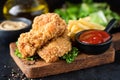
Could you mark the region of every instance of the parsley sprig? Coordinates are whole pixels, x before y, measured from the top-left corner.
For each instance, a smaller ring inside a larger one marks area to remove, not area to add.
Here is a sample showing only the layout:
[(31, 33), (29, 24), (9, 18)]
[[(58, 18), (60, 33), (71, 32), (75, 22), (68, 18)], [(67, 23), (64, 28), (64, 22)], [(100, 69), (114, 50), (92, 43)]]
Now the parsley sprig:
[(66, 60), (67, 63), (72, 63), (75, 59), (77, 56), (79, 52), (77, 48), (76, 47), (72, 47), (72, 50), (68, 52), (68, 53), (63, 56), (62, 55), (62, 59)]

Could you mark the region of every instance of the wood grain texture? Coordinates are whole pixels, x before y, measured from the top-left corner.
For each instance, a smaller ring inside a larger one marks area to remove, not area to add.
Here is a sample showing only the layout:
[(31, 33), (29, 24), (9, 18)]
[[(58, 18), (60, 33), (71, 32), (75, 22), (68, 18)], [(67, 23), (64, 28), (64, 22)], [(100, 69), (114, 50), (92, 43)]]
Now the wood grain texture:
[(119, 50), (120, 50), (120, 32), (116, 33), (111, 35), (114, 37), (112, 38), (113, 44), (113, 46), (116, 51)]
[(88, 55), (83, 53), (79, 54), (73, 63), (69, 64), (68, 65), (65, 61), (61, 60), (58, 61), (53, 63), (45, 63), (45, 61), (41, 60), (42, 59), (35, 61), (27, 61), (23, 59), (19, 59), (19, 58), (15, 56), (14, 52), (16, 48), (16, 47), (15, 43), (11, 43), (10, 46), (10, 54), (11, 56), (18, 66), (26, 76), (26, 77), (31, 78), (36, 78), (43, 77), (51, 75), (55, 75), (57, 74), (64, 73), (77, 70), (88, 68), (101, 65), (110, 63), (114, 62), (115, 55), (115, 51), (114, 48), (110, 47), (107, 51), (101, 54), (97, 55)]

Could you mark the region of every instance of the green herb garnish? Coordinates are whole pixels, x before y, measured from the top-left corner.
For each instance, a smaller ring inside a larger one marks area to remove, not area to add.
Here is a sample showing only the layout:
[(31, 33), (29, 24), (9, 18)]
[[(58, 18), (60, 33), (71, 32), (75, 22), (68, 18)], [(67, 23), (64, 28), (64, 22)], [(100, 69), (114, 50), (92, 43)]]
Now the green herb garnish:
[(22, 58), (22, 56), (18, 49), (16, 47), (15, 54), (16, 56), (20, 58)]
[(18, 41), (16, 41), (16, 45), (18, 45)]
[[(30, 61), (37, 59), (38, 59), (38, 56), (36, 55), (33, 56), (25, 58)], [(22, 55), (16, 47), (15, 54), (16, 56), (20, 58), (22, 58)]]
[(40, 57), (37, 55), (35, 55), (33, 56), (25, 58), (30, 61), (38, 59)]
[(72, 63), (74, 61), (77, 56), (79, 51), (78, 50), (76, 47), (72, 47), (72, 50), (68, 52), (68, 53), (61, 57), (62, 59), (66, 60), (67, 63)]
[[(19, 51), (17, 47), (15, 50), (15, 55), (20, 58), (22, 58), (22, 55)], [(33, 56), (25, 58), (30, 61), (37, 59), (39, 57), (36, 55)], [(17, 40), (16, 45), (18, 45), (18, 41)]]

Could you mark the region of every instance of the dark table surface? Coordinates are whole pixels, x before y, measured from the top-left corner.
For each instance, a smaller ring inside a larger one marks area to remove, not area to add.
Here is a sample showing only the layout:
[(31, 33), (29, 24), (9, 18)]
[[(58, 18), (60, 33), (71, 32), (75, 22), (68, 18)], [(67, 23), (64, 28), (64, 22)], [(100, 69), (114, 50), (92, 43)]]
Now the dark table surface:
[(37, 79), (27, 79), (25, 76), (18, 67), (13, 60), (10, 55), (9, 49), (9, 45), (0, 44), (0, 80), (120, 80), (120, 53), (118, 52), (116, 52), (115, 61), (114, 63), (102, 65), (100, 66), (94, 67), (87, 69), (80, 70), (67, 73), (51, 76), (46, 77)]
[[(99, 66), (93, 67), (88, 69), (84, 69), (80, 70), (67, 73), (57, 75), (53, 76), (43, 77), (45, 78), (33, 79), (29, 79), (25, 77), (25, 76), (18, 67), (13, 60), (10, 55), (9, 49), (9, 45), (7, 45), (0, 43), (0, 80), (120, 80), (120, 50), (119, 52), (117, 51), (116, 50), (115, 62), (111, 63), (112, 64), (107, 64)], [(3, 16), (0, 17), (1, 18), (3, 18)], [(2, 0), (0, 0), (0, 1), (4, 1)], [(1, 11), (1, 6), (0, 9)]]

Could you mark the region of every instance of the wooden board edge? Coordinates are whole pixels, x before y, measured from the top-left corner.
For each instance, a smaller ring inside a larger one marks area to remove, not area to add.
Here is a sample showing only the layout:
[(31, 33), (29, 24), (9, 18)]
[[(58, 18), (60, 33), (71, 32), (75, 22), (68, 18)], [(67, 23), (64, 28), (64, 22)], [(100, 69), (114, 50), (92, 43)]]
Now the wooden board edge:
[[(79, 55), (73, 63), (69, 64), (67, 64), (67, 63), (63, 61), (59, 61), (54, 63), (50, 63), (53, 65), (49, 65), (40, 67), (33, 67), (24, 65), (24, 63), (17, 57), (12, 53), (14, 53), (14, 49), (12, 49), (16, 46), (14, 45), (16, 44), (12, 43), (10, 45), (10, 54), (13, 59), (18, 66), (22, 71), (28, 78), (34, 78), (43, 77), (47, 76), (54, 75), (62, 73), (65, 73), (77, 70), (88, 68), (101, 65), (110, 63), (114, 62), (115, 56), (115, 50), (112, 48), (108, 56), (108, 54), (102, 54), (94, 57), (88, 56), (90, 57), (80, 59), (81, 57), (81, 55)], [(94, 61), (90, 62), (88, 62), (92, 59)], [(40, 73), (39, 74), (35, 72), (38, 72), (39, 69)], [(56, 70), (57, 68), (57, 72)], [(60, 65), (62, 66), (59, 66)]]

